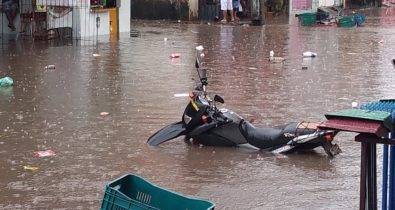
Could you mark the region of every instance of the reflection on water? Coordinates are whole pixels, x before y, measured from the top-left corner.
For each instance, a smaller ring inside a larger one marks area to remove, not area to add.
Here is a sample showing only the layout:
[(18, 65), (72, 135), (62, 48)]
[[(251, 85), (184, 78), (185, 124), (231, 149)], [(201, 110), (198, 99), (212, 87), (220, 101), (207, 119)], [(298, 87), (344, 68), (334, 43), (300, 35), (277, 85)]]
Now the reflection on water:
[[(393, 97), (394, 73), (390, 61), (395, 40), (392, 32), (394, 19), (385, 12), (369, 14), (365, 27), (348, 29), (332, 27), (299, 27), (293, 22), (286, 25), (270, 25), (259, 27), (220, 25), (149, 24), (136, 26), (142, 36), (133, 38), (123, 34), (118, 42), (101, 41), (95, 46), (85, 45), (49, 46), (43, 43), (24, 40), (4, 44), (1, 49), (0, 76), (11, 75), (16, 85), (0, 90), (0, 209), (99, 209), (106, 183), (126, 173), (135, 173), (157, 184), (185, 194), (206, 198), (216, 203), (218, 209), (306, 209), (357, 209), (359, 199), (359, 144), (353, 142), (353, 134), (340, 134), (337, 140), (344, 152), (335, 159), (329, 159), (321, 149), (308, 153), (277, 156), (244, 148), (217, 148), (186, 145), (181, 138), (156, 147), (150, 147), (145, 142), (150, 135), (165, 125), (179, 120), (188, 99), (172, 97), (176, 93), (185, 93), (195, 86), (194, 47), (201, 44), (206, 47), (204, 64), (209, 70), (209, 91), (223, 96), (226, 102), (224, 106), (248, 118), (255, 118), (256, 126), (270, 126), (301, 120), (320, 121), (327, 112), (351, 107), (351, 101), (364, 102)], [(268, 57), (270, 50), (287, 59), (284, 64), (269, 64)], [(52, 148), (56, 153), (54, 157), (36, 158), (31, 153)], [(318, 58), (302, 60), (302, 51), (316, 51)], [(180, 59), (169, 59), (170, 53), (181, 53)], [(23, 166), (39, 167), (37, 172), (24, 170)], [(55, 64), (53, 71), (44, 69), (47, 64)], [(380, 27), (382, 21), (387, 27)]]

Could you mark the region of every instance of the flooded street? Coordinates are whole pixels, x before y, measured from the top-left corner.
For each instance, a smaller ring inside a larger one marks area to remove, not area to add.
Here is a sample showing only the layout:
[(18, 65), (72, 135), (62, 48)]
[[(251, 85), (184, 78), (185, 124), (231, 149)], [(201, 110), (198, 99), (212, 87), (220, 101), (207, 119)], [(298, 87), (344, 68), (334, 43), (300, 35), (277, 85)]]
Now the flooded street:
[[(392, 48), (395, 44), (395, 9), (367, 12), (367, 21), (363, 27), (355, 28), (321, 27), (300, 27), (294, 19), (288, 24), (258, 26), (159, 23), (139, 24), (135, 27), (140, 33), (140, 37), (131, 37), (127, 34), (121, 34), (119, 41), (107, 41), (108, 37), (100, 37), (98, 44), (84, 40), (72, 45), (55, 46), (23, 39), (16, 41), (3, 40), (0, 50), (0, 77), (9, 76), (14, 79), (14, 87), (0, 87), (0, 209), (99, 209), (105, 188), (105, 184), (127, 173), (134, 173), (158, 185), (185, 194), (210, 200), (216, 204), (216, 209), (240, 210), (277, 209), (359, 209), (360, 144), (353, 141), (354, 133), (340, 133), (335, 140), (344, 152), (331, 160), (320, 147), (311, 153), (279, 155), (243, 148), (200, 147), (188, 145), (180, 138), (155, 147), (145, 144), (149, 136), (166, 125), (180, 120), (188, 99), (173, 97), (177, 93), (186, 93), (194, 88), (197, 75), (194, 66), (195, 45), (205, 46), (205, 65), (208, 69), (209, 94), (220, 94), (225, 100), (224, 106), (247, 118), (254, 118), (256, 126), (273, 126), (295, 121), (323, 121), (325, 113), (350, 108), (353, 101), (361, 103), (395, 97), (395, 71), (390, 62), (395, 56)], [(271, 64), (268, 60), (270, 50), (287, 60), (282, 64)], [(52, 149), (57, 155), (49, 157), (34, 157), (33, 152)], [(302, 53), (309, 50), (319, 55), (312, 59), (302, 59)], [(180, 53), (180, 58), (170, 59), (171, 53)], [(48, 64), (56, 64), (56, 69), (44, 69)], [(38, 167), (38, 170), (25, 170), (24, 166)]]

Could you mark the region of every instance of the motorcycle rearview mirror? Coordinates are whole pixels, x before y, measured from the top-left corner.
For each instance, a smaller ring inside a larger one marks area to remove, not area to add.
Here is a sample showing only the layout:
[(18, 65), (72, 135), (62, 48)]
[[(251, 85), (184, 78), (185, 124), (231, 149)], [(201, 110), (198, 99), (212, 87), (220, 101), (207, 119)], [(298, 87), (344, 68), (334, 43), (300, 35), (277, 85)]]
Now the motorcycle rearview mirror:
[(214, 101), (218, 102), (223, 104), (224, 103), (224, 99), (220, 96), (219, 95), (215, 95), (214, 97)]

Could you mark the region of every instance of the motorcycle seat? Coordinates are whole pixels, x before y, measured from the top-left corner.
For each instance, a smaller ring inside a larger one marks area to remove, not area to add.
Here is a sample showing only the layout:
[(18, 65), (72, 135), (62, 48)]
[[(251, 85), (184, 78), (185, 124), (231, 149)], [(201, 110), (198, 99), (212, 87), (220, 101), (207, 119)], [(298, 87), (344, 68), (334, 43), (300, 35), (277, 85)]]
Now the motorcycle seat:
[(288, 123), (285, 127), (281, 128), (259, 128), (244, 120), (242, 120), (239, 125), (239, 129), (242, 134), (250, 144), (261, 149), (275, 148), (283, 145), (287, 143), (293, 137), (286, 134), (293, 135), (298, 124), (299, 123)]

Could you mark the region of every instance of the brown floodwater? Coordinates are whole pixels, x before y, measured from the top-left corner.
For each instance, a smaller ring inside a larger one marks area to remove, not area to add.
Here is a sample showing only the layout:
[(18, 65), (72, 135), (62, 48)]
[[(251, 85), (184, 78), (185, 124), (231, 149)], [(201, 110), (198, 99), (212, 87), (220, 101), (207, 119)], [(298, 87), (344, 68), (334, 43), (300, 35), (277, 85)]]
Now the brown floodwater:
[[(0, 52), (0, 77), (8, 75), (14, 79), (14, 86), (0, 89), (0, 209), (100, 209), (105, 184), (127, 173), (137, 174), (158, 185), (185, 194), (213, 201), (218, 209), (358, 209), (359, 198), (360, 144), (353, 141), (355, 133), (340, 133), (335, 140), (344, 152), (331, 160), (320, 147), (313, 152), (285, 155), (273, 155), (269, 153), (245, 148), (222, 148), (191, 146), (179, 139), (167, 142), (159, 147), (152, 147), (146, 144), (148, 137), (162, 127), (180, 119), (188, 99), (175, 97), (174, 94), (188, 92), (195, 86), (194, 49), (198, 44), (205, 47), (205, 65), (209, 70), (209, 93), (224, 96), (224, 106), (247, 118), (255, 118), (255, 126), (276, 126), (292, 121), (323, 121), (325, 113), (350, 108), (353, 101), (361, 103), (395, 97), (395, 72), (390, 62), (395, 56), (392, 47), (395, 43), (395, 19), (392, 8), (365, 12), (368, 16), (364, 27), (352, 28), (324, 27), (300, 27), (294, 19), (288, 23), (254, 26), (155, 22), (133, 25), (141, 34), (137, 38), (122, 33), (118, 41), (108, 41), (108, 37), (99, 37), (98, 41), (84, 40), (66, 45), (56, 45), (23, 39), (13, 41), (3, 37)], [(269, 64), (268, 59), (270, 49), (287, 60), (282, 64)], [(49, 157), (34, 157), (33, 152), (52, 149), (57, 155)], [(312, 59), (302, 59), (302, 51), (315, 51), (319, 55)], [(171, 53), (181, 53), (180, 59), (169, 59)], [(56, 64), (56, 69), (44, 69), (47, 64)], [(23, 166), (38, 167), (36, 171), (26, 170)]]

